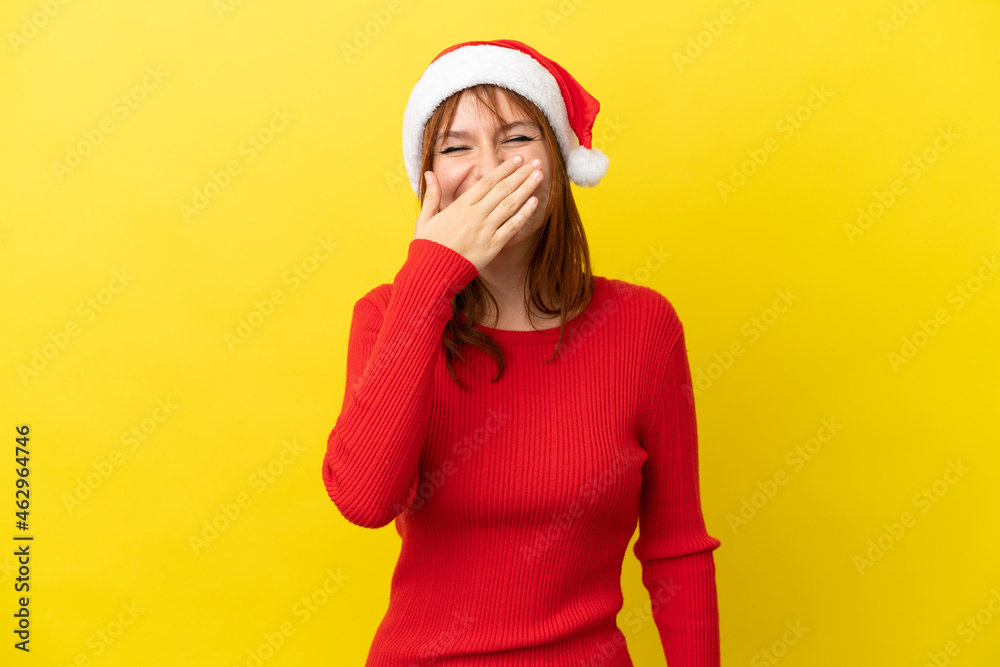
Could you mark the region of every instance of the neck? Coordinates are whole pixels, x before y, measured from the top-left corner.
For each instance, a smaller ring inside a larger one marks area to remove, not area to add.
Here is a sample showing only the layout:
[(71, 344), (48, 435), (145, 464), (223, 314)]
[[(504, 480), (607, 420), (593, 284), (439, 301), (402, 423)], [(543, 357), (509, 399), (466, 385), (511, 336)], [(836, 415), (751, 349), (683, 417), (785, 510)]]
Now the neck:
[[(480, 277), (496, 298), (503, 318), (518, 319), (529, 315), (524, 308), (524, 293), (528, 267), (538, 235), (537, 231), (533, 236), (514, 245), (503, 248), (490, 263), (480, 271)], [(543, 317), (540, 313), (531, 313), (533, 318)]]

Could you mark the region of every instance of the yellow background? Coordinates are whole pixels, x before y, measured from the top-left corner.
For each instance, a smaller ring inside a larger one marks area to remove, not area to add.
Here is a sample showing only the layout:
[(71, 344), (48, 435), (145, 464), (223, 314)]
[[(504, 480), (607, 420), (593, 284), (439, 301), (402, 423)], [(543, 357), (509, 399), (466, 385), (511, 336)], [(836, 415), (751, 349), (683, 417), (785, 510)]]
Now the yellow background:
[[(997, 463), (1000, 281), (983, 262), (1000, 254), (1000, 5), (987, 0), (880, 2), (508, 2), (488, 7), (462, 2), (339, 2), (216, 2), (18, 2), (2, 3), (0, 63), (0, 261), (3, 267), (2, 481), (0, 571), (4, 665), (242, 665), (283, 624), (293, 632), (264, 665), (361, 665), (385, 607), (399, 539), (392, 525), (373, 532), (346, 522), (325, 494), (320, 464), (343, 398), (349, 317), (356, 298), (395, 275), (405, 258), (418, 208), (402, 169), (400, 123), (411, 87), (436, 53), (462, 40), (513, 38), (526, 42), (566, 67), (602, 104), (594, 136), (611, 161), (605, 180), (595, 189), (575, 188), (597, 274), (649, 285), (672, 300), (685, 326), (692, 370), (713, 377), (697, 397), (703, 506), (709, 532), (716, 537), (723, 665), (768, 664), (761, 651), (774, 651), (782, 665), (923, 665), (930, 652), (967, 667), (1000, 662), (1000, 617), (986, 606), (1000, 588)], [(31, 427), (31, 652), (13, 649), (14, 428)], [(665, 664), (631, 547), (624, 562), (621, 625), (636, 665)], [(846, 228), (897, 180), (905, 190), (859, 235)], [(232, 160), (239, 169), (196, 216), (181, 212)], [(235, 347), (226, 340), (277, 289), (282, 301)], [(189, 541), (236, 502), (250, 500), (216, 537), (198, 550)], [(827, 441), (798, 470), (787, 455), (819, 434)], [(67, 173), (53, 167), (80, 143), (88, 154)], [(781, 289), (799, 297), (782, 313), (768, 312)], [(718, 189), (736, 169), (750, 174), (726, 197)], [(886, 531), (906, 511), (915, 519), (897, 540)], [(892, 364), (905, 339), (921, 344), (905, 363)], [(103, 123), (114, 127), (88, 152), (85, 138)], [(867, 567), (857, 564), (879, 540), (887, 549)], [(924, 338), (919, 331), (941, 310), (948, 320)], [(268, 137), (275, 108), (294, 117)], [(759, 506), (744, 524), (733, 523), (745, 500)], [(949, 128), (957, 139), (937, 152), (934, 139)], [(272, 140), (250, 158), (249, 135)], [(951, 460), (969, 468), (960, 478), (945, 476)], [(821, 428), (824, 417), (842, 425), (831, 439)], [(792, 134), (780, 120), (798, 112), (801, 122)], [(925, 153), (934, 163), (914, 172), (912, 159)], [(786, 623), (809, 629), (792, 643)], [(743, 163), (767, 144), (764, 164)], [(306, 618), (301, 600), (323, 600)], [(961, 625), (980, 611), (979, 631)], [(784, 472), (786, 484), (760, 490)], [(958, 304), (959, 285), (975, 296)], [(145, 439), (121, 440), (135, 427)], [(123, 94), (135, 104), (123, 118)]]

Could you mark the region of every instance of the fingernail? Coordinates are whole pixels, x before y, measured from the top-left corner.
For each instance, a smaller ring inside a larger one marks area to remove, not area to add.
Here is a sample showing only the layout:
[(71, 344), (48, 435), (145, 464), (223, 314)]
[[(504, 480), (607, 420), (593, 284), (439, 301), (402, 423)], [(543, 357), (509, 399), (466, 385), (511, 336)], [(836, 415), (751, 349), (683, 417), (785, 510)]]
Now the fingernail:
[(541, 162), (539, 159), (535, 159), (532, 163), (532, 166), (536, 167), (540, 167), (541, 166)]
[(523, 157), (519, 155), (518, 155), (513, 158), (513, 160), (514, 164), (519, 165), (523, 162)]

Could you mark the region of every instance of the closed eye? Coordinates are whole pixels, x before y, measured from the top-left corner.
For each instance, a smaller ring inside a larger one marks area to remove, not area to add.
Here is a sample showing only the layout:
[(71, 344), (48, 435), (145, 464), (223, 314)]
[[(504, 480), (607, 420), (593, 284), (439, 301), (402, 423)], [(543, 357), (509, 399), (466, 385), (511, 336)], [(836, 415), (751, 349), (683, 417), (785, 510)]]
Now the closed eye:
[[(441, 151), (440, 150), (440, 154), (448, 154), (456, 151), (463, 150), (467, 149), (467, 147), (461, 146), (453, 146)], [(517, 136), (506, 141), (509, 142), (515, 142), (532, 141), (533, 138), (525, 136)]]

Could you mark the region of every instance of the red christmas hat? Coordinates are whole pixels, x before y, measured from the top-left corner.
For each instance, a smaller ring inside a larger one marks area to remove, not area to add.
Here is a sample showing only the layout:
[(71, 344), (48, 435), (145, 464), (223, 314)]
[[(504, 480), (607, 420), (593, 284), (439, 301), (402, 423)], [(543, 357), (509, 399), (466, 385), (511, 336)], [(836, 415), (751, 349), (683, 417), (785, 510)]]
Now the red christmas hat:
[(556, 137), (571, 181), (581, 186), (589, 187), (597, 184), (608, 170), (609, 158), (592, 145), (592, 128), (600, 106), (598, 100), (589, 93), (561, 66), (524, 43), (515, 40), (466, 41), (449, 47), (434, 58), (414, 87), (408, 101), (403, 120), (403, 141), (404, 163), (414, 192), (418, 194), (424, 127), (438, 105), (454, 93), (480, 83), (494, 84), (515, 91), (533, 102), (545, 115)]

